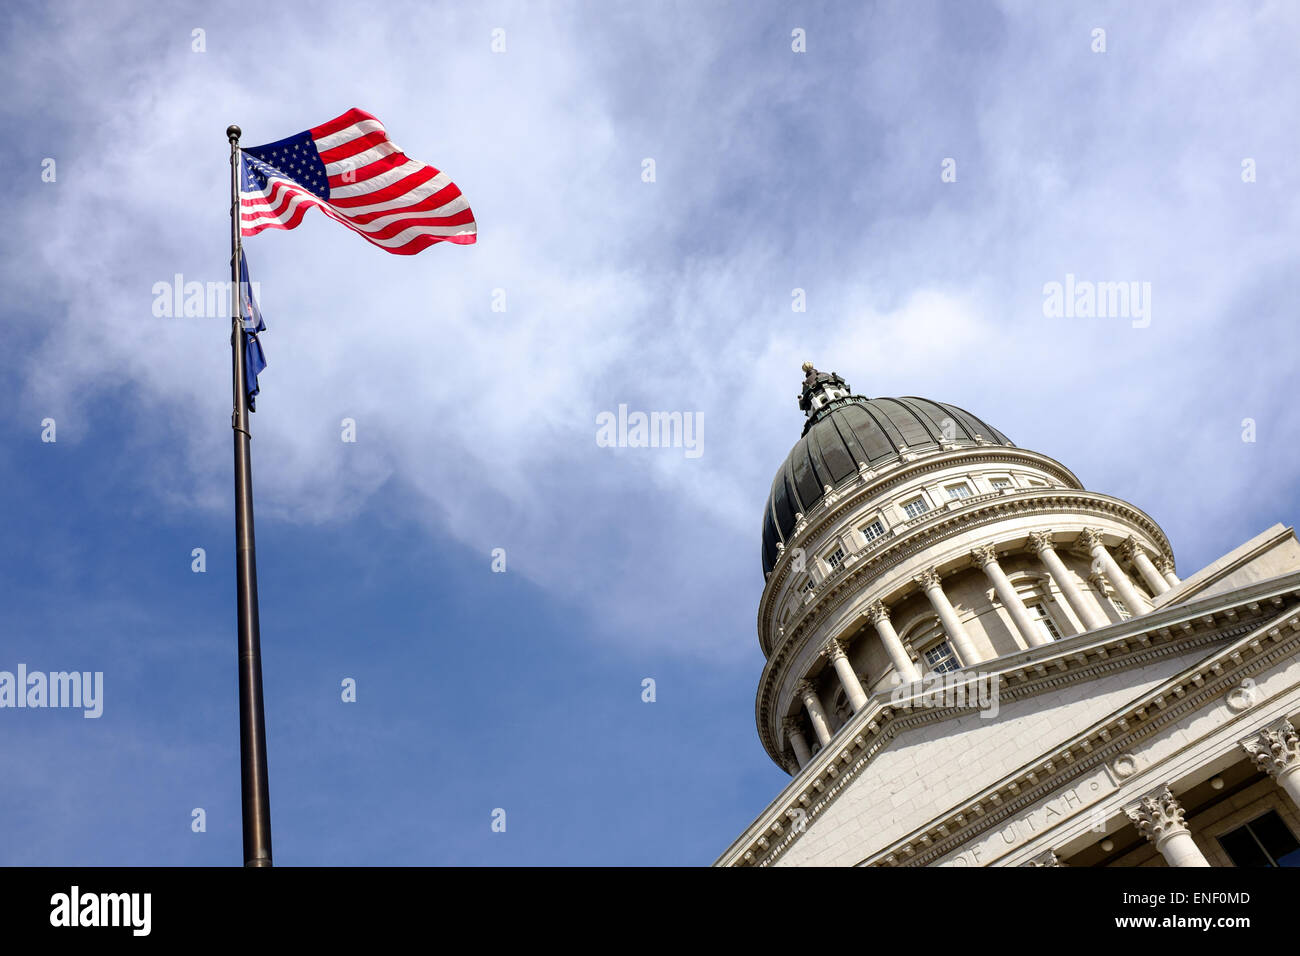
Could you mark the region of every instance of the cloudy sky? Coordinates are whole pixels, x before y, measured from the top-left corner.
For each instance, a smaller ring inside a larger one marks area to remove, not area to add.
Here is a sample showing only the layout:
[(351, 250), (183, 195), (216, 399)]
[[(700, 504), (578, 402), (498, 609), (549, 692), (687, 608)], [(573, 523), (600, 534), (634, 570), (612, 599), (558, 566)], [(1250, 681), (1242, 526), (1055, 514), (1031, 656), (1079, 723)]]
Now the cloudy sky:
[[(9, 3), (3, 17), (6, 204), (0, 472), (6, 490), (0, 568), (0, 669), (103, 671), (105, 713), (1, 710), (0, 864), (240, 863), (228, 319), (154, 316), (155, 283), (224, 281), (229, 271), (228, 123), (239, 123), (247, 146), (284, 138), (358, 106), (378, 116), (408, 155), (446, 170), (467, 195), (479, 222), (479, 244), (392, 257), (315, 212), (296, 231), (259, 234), (245, 246), (269, 327), (253, 445), (275, 859), (286, 864), (710, 863), (787, 779), (762, 752), (753, 725), (761, 509), (773, 474), (802, 427), (795, 401), (803, 359), (842, 373), (861, 395), (922, 395), (969, 408), (1022, 445), (1061, 459), (1090, 487), (1135, 502), (1165, 527), (1185, 576), (1275, 522), (1295, 522), (1300, 418), (1295, 411), (1299, 8), (1279, 3), (390, 3), (375, 5)], [(704, 450), (599, 447), (595, 418), (622, 405), (702, 418)], [(1149, 318), (1046, 316), (1043, 287), (1067, 279), (1149, 287)], [(341, 701), (343, 679), (356, 680), (357, 702)]]

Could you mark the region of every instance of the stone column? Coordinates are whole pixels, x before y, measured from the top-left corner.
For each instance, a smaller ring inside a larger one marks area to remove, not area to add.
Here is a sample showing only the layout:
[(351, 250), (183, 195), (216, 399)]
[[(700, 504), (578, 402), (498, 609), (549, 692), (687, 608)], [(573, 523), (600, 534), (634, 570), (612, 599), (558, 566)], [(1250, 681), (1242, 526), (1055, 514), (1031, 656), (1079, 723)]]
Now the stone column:
[(814, 731), (820, 743), (824, 746), (829, 742), (832, 736), (829, 726), (829, 722), (815, 688), (809, 680), (801, 680), (796, 686), (796, 693), (802, 701), (807, 711)]
[(1039, 531), (1029, 535), (1028, 550), (1039, 557), (1046, 568), (1052, 581), (1060, 591), (1087, 631), (1105, 626), (1110, 623), (1096, 601), (1086, 597), (1076, 583), (1074, 577), (1054, 549), (1051, 531)]
[(943, 591), (940, 577), (934, 568), (930, 568), (913, 578), (924, 590), (941, 622), (944, 630), (962, 666), (967, 667), (979, 662), (980, 658), (970, 637), (961, 622), (956, 612)]
[(1181, 582), (1175, 572), (1173, 561), (1168, 558), (1161, 558), (1157, 566), (1163, 576), (1171, 587), (1177, 587)]
[(1144, 549), (1134, 537), (1129, 537), (1122, 547), (1120, 554), (1132, 562), (1154, 595), (1158, 595), (1170, 590), (1170, 585), (1157, 570)]
[(910, 683), (920, 679), (921, 675), (905, 649), (891, 622), (888, 609), (881, 601), (877, 601), (868, 608), (867, 614), (870, 622), (874, 625), (895, 670), (903, 683)]
[(1010, 613), (1021, 636), (1028, 646), (1038, 646), (1051, 643), (1051, 639), (1041, 634), (1016, 591), (998, 564), (996, 549), (991, 546), (980, 546), (972, 550), (971, 555), (976, 565), (983, 570), (993, 585), (999, 599)]
[(1149, 602), (1139, 594), (1126, 574), (1110, 554), (1102, 540), (1100, 530), (1087, 529), (1078, 537), (1078, 544), (1094, 560), (1095, 570), (1102, 572), (1123, 601), (1128, 606), (1130, 613), (1135, 616), (1150, 608)]
[(825, 650), (839, 678), (854, 712), (861, 710), (866, 704), (868, 699), (861, 683), (848, 660), (845, 647), (837, 640), (830, 640), (826, 646)]
[(1210, 867), (1209, 863), (1197, 846), (1184, 822), (1184, 810), (1174, 797), (1168, 786), (1164, 785), (1141, 799), (1138, 804), (1124, 810), (1142, 835), (1152, 842), (1170, 867)]
[(799, 721), (792, 717), (786, 717), (782, 725), (786, 738), (792, 745), (799, 768), (802, 769), (811, 759), (811, 752), (808, 746)]
[(1295, 804), (1300, 808), (1300, 738), (1295, 727), (1285, 718), (1241, 742), (1241, 746), (1251, 758), (1259, 770), (1268, 774), (1288, 795)]

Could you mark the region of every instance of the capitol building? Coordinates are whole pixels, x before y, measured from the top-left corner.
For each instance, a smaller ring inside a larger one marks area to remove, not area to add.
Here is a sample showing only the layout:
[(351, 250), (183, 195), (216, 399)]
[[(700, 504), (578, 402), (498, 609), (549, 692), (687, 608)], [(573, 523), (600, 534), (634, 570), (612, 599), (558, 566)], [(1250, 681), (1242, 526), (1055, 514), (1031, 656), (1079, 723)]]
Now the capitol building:
[(716, 861), (719, 866), (1300, 866), (1300, 547), (1291, 528), (1275, 525), (1196, 572), (1179, 574), (1172, 544), (1157, 523), (1136, 505), (1084, 487), (1064, 463), (1013, 444), (1001, 431), (961, 408), (922, 398), (868, 398), (855, 395), (842, 377), (806, 366), (800, 405), (806, 415), (802, 433), (776, 474), (762, 519), (762, 564), (766, 582), (758, 608), (758, 637), (766, 662), (758, 682), (755, 714), (759, 738), (771, 759), (791, 776), (788, 785)]

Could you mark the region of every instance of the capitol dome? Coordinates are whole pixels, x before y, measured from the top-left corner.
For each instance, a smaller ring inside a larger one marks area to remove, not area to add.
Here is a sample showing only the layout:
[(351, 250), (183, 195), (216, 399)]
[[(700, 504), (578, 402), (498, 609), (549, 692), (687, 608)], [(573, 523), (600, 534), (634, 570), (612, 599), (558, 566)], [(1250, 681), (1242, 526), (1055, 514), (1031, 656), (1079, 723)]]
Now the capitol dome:
[(756, 701), (759, 732), (773, 759), (790, 769), (803, 766), (869, 698), (932, 673), (975, 667), (1146, 613), (1175, 580), (1171, 546), (1154, 519), (1125, 501), (1087, 490), (1067, 467), (1046, 455), (1016, 445), (995, 428), (961, 408), (924, 398), (869, 398), (853, 395), (843, 377), (806, 365), (799, 405), (806, 417), (802, 435), (779, 469), (766, 504), (762, 548), (765, 584), (758, 615), (759, 644), (767, 660)]
[(808, 370), (799, 404), (809, 415), (802, 434), (777, 472), (765, 507), (762, 540), (763, 572), (770, 572), (776, 563), (778, 542), (785, 543), (790, 537), (799, 514), (808, 514), (830, 489), (866, 470), (902, 460), (907, 455), (978, 445), (1015, 446), (1002, 433), (965, 410), (951, 405), (917, 397), (871, 399), (850, 394), (849, 387), (838, 374)]
[(1156, 520), (1128, 501), (1085, 487), (1063, 462), (1019, 445), (961, 408), (927, 399), (855, 397), (843, 378), (805, 364), (799, 404), (806, 417), (802, 436), (784, 460), (770, 490), (763, 523), (764, 584), (755, 623), (764, 661), (755, 698), (755, 726), (765, 751), (794, 779), (719, 859), (720, 865), (998, 866), (1285, 866), (1300, 858), (1300, 667), (1300, 545), (1291, 528), (1276, 525), (1184, 579), (1177, 574), (1171, 545)]

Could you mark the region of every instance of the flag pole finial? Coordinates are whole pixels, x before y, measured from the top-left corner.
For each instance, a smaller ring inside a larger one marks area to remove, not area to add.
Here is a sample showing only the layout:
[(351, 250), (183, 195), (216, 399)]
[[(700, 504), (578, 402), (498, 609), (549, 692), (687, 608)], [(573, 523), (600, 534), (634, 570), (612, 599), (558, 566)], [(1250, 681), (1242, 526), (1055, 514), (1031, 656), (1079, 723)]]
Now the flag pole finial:
[(228, 139), (231, 143), (237, 143), (242, 134), (241, 128), (237, 125), (231, 124), (226, 131)]

